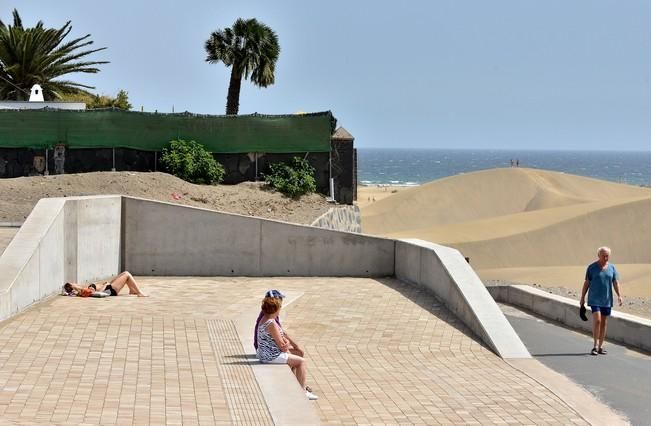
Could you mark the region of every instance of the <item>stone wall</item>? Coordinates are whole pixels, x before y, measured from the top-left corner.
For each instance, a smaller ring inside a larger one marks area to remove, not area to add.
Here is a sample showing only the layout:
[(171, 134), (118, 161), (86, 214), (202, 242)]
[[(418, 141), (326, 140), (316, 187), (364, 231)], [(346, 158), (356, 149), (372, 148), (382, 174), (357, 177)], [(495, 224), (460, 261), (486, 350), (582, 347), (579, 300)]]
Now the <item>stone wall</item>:
[(311, 225), (322, 228), (347, 232), (362, 233), (361, 222), (361, 216), (359, 207), (355, 205), (349, 206), (345, 206), (341, 206), (333, 207), (314, 221)]

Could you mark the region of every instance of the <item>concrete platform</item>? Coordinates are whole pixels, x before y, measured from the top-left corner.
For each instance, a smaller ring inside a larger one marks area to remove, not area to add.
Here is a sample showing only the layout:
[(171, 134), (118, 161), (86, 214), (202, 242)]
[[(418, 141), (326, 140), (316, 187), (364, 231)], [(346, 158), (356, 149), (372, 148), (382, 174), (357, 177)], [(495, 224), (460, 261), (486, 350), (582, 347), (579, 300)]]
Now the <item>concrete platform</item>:
[[(56, 296), (0, 324), (0, 419), (9, 424), (283, 424), (282, 415), (271, 403), (278, 393), (295, 399), (295, 404), (279, 408), (292, 411), (291, 419), (304, 419), (304, 423), (343, 424), (588, 424), (577, 410), (591, 410), (590, 405), (574, 408), (534, 376), (500, 359), (471, 335), (469, 331), (428, 293), (393, 279), (345, 278), (143, 278), (138, 279), (149, 298), (129, 296), (101, 299), (87, 299)], [(285, 366), (263, 366), (271, 374), (287, 379), (270, 392), (253, 367), (245, 321), (249, 320), (251, 333), (261, 297), (268, 288), (278, 288), (292, 296), (293, 302), (282, 312), (284, 326), (308, 353), (308, 382), (321, 398), (315, 402), (306, 402)]]

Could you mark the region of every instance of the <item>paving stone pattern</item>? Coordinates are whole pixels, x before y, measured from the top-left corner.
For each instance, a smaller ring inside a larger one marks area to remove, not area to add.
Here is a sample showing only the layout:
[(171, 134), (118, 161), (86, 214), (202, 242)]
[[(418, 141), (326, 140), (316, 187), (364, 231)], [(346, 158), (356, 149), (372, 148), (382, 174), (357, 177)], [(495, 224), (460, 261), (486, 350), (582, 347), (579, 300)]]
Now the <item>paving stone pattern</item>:
[(511, 367), (472, 337), (471, 332), (432, 296), (416, 287), (393, 280), (346, 279), (320, 282), (318, 292), (311, 289), (288, 309), (286, 322), (297, 339), (305, 345), (309, 359), (309, 379), (320, 398), (317, 405), (323, 424), (585, 424), (582, 418), (543, 386)]
[(258, 386), (249, 363), (254, 361), (243, 355), (244, 351), (232, 321), (216, 320), (208, 321), (211, 340), (217, 354), (220, 354), (224, 361), (219, 363), (220, 373), (232, 419), (234, 424), (273, 425), (273, 421), (265, 403), (262, 393)]
[(235, 424), (264, 424), (270, 422), (267, 408), (246, 362), (237, 362), (243, 354), (231, 321), (249, 314), (252, 326), (257, 314), (257, 303), (266, 289), (273, 288), (304, 294), (283, 312), (284, 327), (304, 346), (308, 355), (308, 381), (320, 397), (314, 404), (324, 424), (585, 424), (577, 414), (543, 386), (506, 364), (481, 344), (432, 297), (422, 291), (392, 279), (314, 278), (141, 278), (142, 289), (151, 297), (124, 296), (101, 299), (57, 297), (0, 324), (0, 424), (179, 424), (190, 425)]

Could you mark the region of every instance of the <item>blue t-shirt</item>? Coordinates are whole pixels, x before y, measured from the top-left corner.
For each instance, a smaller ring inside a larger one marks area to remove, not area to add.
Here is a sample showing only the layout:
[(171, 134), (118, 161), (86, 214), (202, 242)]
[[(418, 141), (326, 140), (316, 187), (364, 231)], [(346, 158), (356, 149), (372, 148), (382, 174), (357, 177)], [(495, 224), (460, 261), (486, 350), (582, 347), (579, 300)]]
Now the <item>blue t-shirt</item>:
[(585, 279), (589, 282), (588, 306), (613, 307), (613, 295), (612, 290), (613, 282), (619, 280), (619, 275), (614, 265), (610, 264), (604, 269), (600, 266), (598, 262), (594, 262), (588, 266)]

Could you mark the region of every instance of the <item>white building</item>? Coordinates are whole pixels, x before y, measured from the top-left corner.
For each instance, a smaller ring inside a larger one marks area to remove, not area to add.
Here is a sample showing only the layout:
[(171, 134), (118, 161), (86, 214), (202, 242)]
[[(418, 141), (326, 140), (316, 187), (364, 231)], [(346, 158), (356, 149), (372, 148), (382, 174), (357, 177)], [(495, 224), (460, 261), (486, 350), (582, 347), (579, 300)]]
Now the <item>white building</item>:
[(42, 109), (47, 108), (52, 109), (75, 110), (86, 110), (86, 105), (82, 102), (72, 102), (50, 101), (44, 101), (42, 87), (37, 84), (32, 87), (29, 101), (22, 101), (0, 100), (0, 109), (24, 110), (25, 109)]

